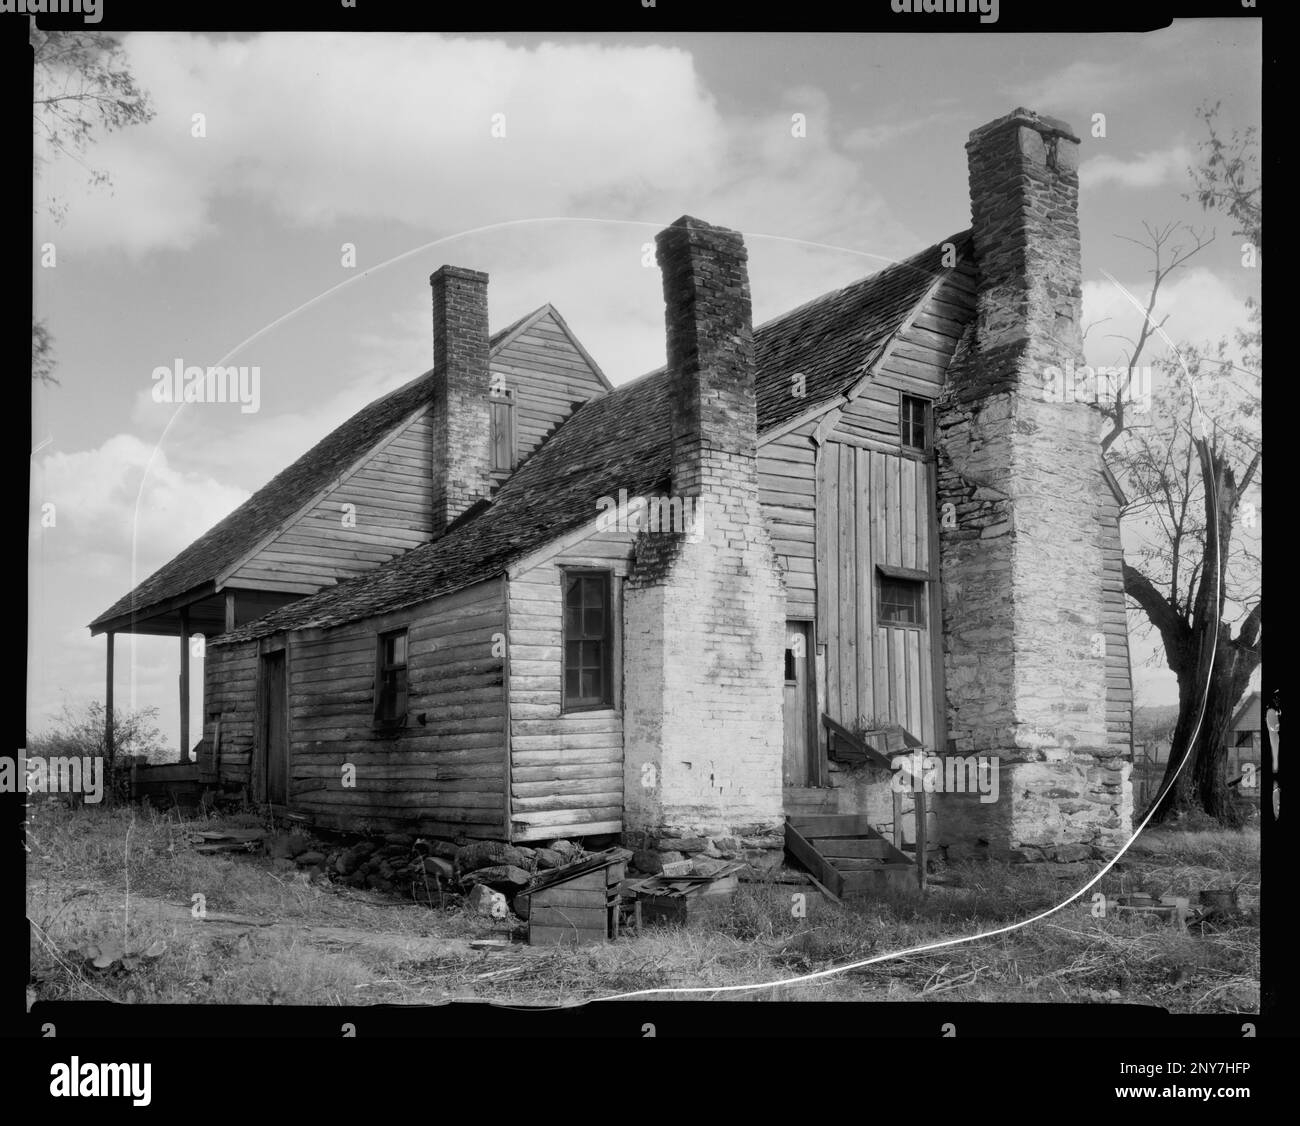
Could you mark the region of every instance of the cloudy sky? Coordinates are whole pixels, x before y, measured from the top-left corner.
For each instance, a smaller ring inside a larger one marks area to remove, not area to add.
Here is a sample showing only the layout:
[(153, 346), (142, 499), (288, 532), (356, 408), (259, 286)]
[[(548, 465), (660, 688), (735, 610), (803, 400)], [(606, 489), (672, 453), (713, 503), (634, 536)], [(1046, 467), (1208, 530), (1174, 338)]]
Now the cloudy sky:
[[(658, 270), (643, 266), (642, 244), (683, 212), (745, 232), (757, 322), (966, 228), (969, 218), (964, 142), (971, 129), (1020, 105), (1065, 118), (1080, 133), (1085, 318), (1132, 326), (1133, 312), (1102, 271), (1142, 294), (1148, 258), (1118, 235), (1140, 236), (1142, 219), (1217, 227), (1218, 241), (1168, 284), (1163, 305), (1173, 339), (1210, 340), (1233, 330), (1256, 284), (1225, 221), (1182, 199), (1201, 132), (1196, 106), (1219, 100), (1227, 128), (1259, 123), (1259, 23), (1189, 22), (1150, 35), (969, 35), (394, 36), (133, 34), (124, 40), (131, 67), (158, 111), (151, 122), (99, 139), (82, 163), (54, 158), (37, 176), (37, 202), (56, 196), (68, 206), (61, 224), (38, 212), (35, 244), (54, 243), (58, 265), (34, 270), (36, 310), (55, 335), (59, 385), (34, 391), (28, 729), (39, 730), (61, 706), (103, 696), (103, 644), (85, 625), (366, 401), (424, 371), (431, 364), (428, 275), (443, 262), (488, 270), (493, 329), (550, 300), (616, 384), (663, 363), (662, 300)], [(238, 348), (231, 361), (261, 367), (261, 409), (153, 403), (151, 372), (161, 364), (215, 364)], [(164, 733), (176, 733), (176, 642), (118, 639), (119, 703), (159, 706)], [(1172, 700), (1172, 678), (1142, 660), (1137, 664), (1139, 703)], [(1115, 341), (1089, 334), (1090, 361), (1114, 362)], [(89, 187), (86, 165), (111, 173), (112, 189)], [(57, 526), (39, 527), (44, 503), (56, 504)], [(343, 244), (356, 245), (356, 269), (341, 265)], [(804, 114), (807, 136), (792, 136), (792, 114)], [(1092, 137), (1094, 114), (1105, 114), (1105, 137)]]

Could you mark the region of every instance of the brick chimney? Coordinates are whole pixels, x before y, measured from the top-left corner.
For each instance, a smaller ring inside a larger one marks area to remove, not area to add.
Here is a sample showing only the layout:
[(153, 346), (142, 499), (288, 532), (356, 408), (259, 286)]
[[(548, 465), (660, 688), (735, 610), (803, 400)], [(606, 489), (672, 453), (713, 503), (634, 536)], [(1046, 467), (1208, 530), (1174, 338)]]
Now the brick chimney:
[(625, 592), (625, 827), (645, 838), (771, 834), (782, 824), (784, 586), (759, 503), (756, 456), (757, 422), (753, 338), (746, 252), (741, 234), (685, 216), (657, 236), (664, 291), (672, 447), (671, 494), (694, 507), (695, 525), (690, 531), (646, 532), (639, 536)]
[(431, 275), (434, 366), (433, 479), (433, 532), (438, 534), (477, 501), (490, 495), (489, 339), (487, 297), (488, 274), (446, 264)]
[(1059, 844), (1104, 844), (1124, 836), (1130, 814), (1107, 767), (1103, 601), (1101, 417), (1087, 403), (1055, 401), (1047, 392), (1046, 369), (1083, 364), (1077, 158), (1079, 140), (1063, 121), (1019, 109), (972, 132), (968, 149), (978, 313), (952, 364), (936, 413), (939, 506), (951, 505), (956, 526), (941, 526), (940, 545), (949, 753), (996, 756), (1001, 763), (1000, 800), (987, 806), (964, 796), (940, 795), (941, 836), (954, 841), (983, 837), (996, 849), (1035, 849), (1051, 857)]

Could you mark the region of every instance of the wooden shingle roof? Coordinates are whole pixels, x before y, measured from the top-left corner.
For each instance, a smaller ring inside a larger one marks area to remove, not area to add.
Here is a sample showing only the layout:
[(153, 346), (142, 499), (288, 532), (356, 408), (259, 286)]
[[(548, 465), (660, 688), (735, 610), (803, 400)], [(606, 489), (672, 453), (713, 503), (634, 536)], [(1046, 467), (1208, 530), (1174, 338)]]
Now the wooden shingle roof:
[[(944, 246), (953, 245), (956, 260), (962, 259), (968, 248), (971, 234), (964, 232), (837, 291), (822, 296), (764, 324), (755, 331), (759, 428), (761, 433), (801, 414), (817, 403), (839, 394), (876, 361), (887, 343), (943, 272)], [(791, 395), (792, 378), (799, 373), (805, 377), (805, 397)]]
[(509, 562), (594, 519), (597, 499), (625, 487), (632, 497), (659, 492), (668, 482), (671, 448), (667, 438), (668, 382), (656, 372), (587, 402), (507, 480), (490, 504), (469, 510), (440, 537), (366, 573), (270, 613), (208, 643), (218, 645), (291, 629), (322, 628), (397, 610), (500, 574)]
[[(379, 443), (394, 427), (432, 400), (433, 372), (428, 372), (368, 405), (345, 421), (228, 515), (89, 624), (93, 632), (126, 615), (142, 620), (159, 604), (208, 584), (237, 564), (267, 536), (311, 498)], [(491, 336), (490, 349), (497, 350), (517, 326), (550, 306), (545, 306)]]
[[(492, 501), (470, 510), (440, 537), (366, 573), (277, 610), (209, 642), (213, 645), (229, 644), (292, 629), (326, 628), (407, 607), (503, 573), (510, 562), (595, 519), (598, 499), (626, 488), (629, 496), (660, 494), (670, 486), (671, 448), (667, 373), (660, 369), (584, 404), (508, 479)], [(942, 274), (943, 246), (954, 243), (960, 258), (970, 239), (966, 232), (851, 285), (818, 298), (755, 329), (759, 431), (766, 432), (840, 394), (857, 381)], [(791, 375), (805, 375), (806, 396), (790, 395)]]

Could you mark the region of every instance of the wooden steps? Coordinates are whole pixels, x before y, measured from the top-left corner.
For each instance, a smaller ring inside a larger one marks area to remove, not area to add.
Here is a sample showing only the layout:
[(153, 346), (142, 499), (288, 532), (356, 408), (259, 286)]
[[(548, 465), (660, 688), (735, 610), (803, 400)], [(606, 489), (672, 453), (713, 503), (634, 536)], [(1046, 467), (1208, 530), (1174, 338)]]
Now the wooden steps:
[(918, 878), (916, 864), (887, 840), (862, 815), (794, 815), (786, 817), (786, 850), (835, 895), (841, 898), (914, 885)]

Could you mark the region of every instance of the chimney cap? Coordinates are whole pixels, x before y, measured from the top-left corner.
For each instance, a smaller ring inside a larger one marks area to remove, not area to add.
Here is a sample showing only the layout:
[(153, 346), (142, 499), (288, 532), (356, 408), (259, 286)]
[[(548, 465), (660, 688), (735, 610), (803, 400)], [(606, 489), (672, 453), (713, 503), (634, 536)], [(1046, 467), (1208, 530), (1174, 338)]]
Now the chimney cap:
[(978, 144), (994, 133), (999, 133), (1014, 127), (1026, 126), (1035, 130), (1041, 134), (1059, 136), (1076, 144), (1080, 143), (1080, 138), (1074, 134), (1072, 127), (1064, 120), (1039, 113), (1024, 107), (1018, 107), (1010, 113), (987, 123), (970, 132), (967, 148)]
[(682, 215), (660, 232), (658, 237), (662, 237), (677, 229), (729, 236), (742, 237), (741, 233), (730, 228), (712, 224), (691, 215)]
[(430, 284), (434, 285), (440, 277), (454, 277), (487, 285), (490, 275), (481, 271), (459, 266), (444, 264), (437, 269), (430, 277)]

